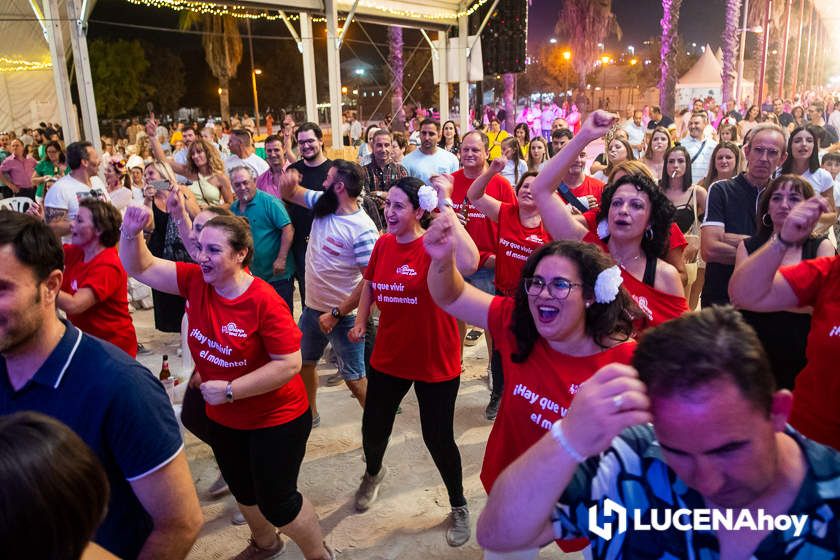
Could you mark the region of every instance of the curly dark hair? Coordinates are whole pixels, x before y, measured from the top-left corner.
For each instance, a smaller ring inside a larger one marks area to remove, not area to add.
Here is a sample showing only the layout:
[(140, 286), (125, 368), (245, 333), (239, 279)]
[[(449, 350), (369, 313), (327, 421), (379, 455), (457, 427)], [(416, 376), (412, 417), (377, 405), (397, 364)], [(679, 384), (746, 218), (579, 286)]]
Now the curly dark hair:
[[(594, 286), (600, 272), (615, 265), (609, 256), (593, 244), (575, 241), (553, 241), (542, 246), (529, 257), (522, 270), (522, 278), (532, 277), (539, 263), (548, 256), (562, 256), (577, 264), (583, 286), (584, 297), (594, 298)], [(622, 342), (628, 340), (633, 332), (632, 317), (641, 313), (625, 289), (621, 287), (617, 296), (612, 302), (603, 304), (594, 302), (585, 311), (585, 332), (603, 349), (611, 346), (610, 342)], [(528, 296), (524, 288), (524, 283), (520, 278), (520, 289), (516, 290), (514, 297), (515, 304), (510, 329), (516, 340), (516, 351), (511, 353), (511, 360), (515, 363), (522, 363), (526, 361), (540, 336), (529, 307)]]
[(636, 174), (623, 176), (613, 184), (607, 186), (602, 193), (602, 202), (598, 212), (597, 221), (607, 220), (612, 200), (617, 188), (625, 184), (632, 184), (638, 192), (647, 194), (651, 203), (650, 222), (649, 226), (653, 235), (644, 235), (641, 242), (642, 251), (649, 257), (663, 258), (667, 253), (670, 241), (671, 224), (673, 223), (676, 210), (672, 203), (654, 181), (645, 175)]

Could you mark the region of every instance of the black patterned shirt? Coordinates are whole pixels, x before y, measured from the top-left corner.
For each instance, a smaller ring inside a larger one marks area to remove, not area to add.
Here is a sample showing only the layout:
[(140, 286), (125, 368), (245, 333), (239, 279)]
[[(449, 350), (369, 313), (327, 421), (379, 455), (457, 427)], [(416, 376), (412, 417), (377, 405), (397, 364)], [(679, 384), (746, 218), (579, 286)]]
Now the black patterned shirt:
[[(609, 499), (636, 515), (647, 525), (651, 522), (650, 510), (703, 509), (708, 508), (702, 496), (679, 479), (664, 461), (651, 424), (629, 428), (616, 437), (607, 451), (582, 463), (555, 507), (551, 518), (556, 539), (569, 539), (584, 536), (591, 539), (590, 557), (594, 559), (672, 560), (685, 559), (715, 560), (720, 557), (719, 543), (713, 530), (681, 531), (673, 527), (660, 531), (653, 530), (637, 531), (629, 518), (626, 532), (619, 532), (615, 515), (603, 517), (605, 501)], [(817, 560), (835, 558), (840, 548), (840, 452), (806, 438), (788, 426), (785, 432), (795, 440), (802, 450), (807, 466), (806, 475), (788, 515), (808, 515), (801, 534), (797, 537), (794, 530), (774, 530), (765, 537), (751, 556), (758, 560), (782, 559)], [(589, 530), (589, 507), (598, 505), (600, 527), (611, 522), (612, 538), (605, 539)]]

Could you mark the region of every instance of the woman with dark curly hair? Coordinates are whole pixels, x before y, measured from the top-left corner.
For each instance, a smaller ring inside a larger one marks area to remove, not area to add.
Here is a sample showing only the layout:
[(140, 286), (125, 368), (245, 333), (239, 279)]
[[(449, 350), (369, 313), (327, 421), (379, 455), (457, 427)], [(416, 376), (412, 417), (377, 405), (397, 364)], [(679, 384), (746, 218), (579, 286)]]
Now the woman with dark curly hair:
[[(424, 227), (428, 212), (438, 207), (438, 199), (435, 190), (414, 177), (405, 177), (389, 189), (384, 207), (389, 231), (377, 240), (364, 275), (365, 279), (355, 322), (348, 335), (351, 342), (358, 343), (364, 339), (371, 307), (375, 302), (380, 311), (379, 325), (370, 362), (371, 366), (362, 422), (362, 435), (367, 468), (355, 497), (356, 511), (367, 511), (375, 500), (387, 470), (382, 464), (399, 404), (413, 385), (417, 398), (423, 437), (447, 489), (451, 511), (446, 540), (450, 546), (462, 546), (470, 537), (468, 508), (464, 492), (460, 453), (454, 437), (455, 402), (460, 384), (460, 338), (456, 320), (433, 302), (426, 280), (430, 259), (423, 247)], [(463, 275), (473, 274), (478, 265), (478, 258), (464, 242), (456, 258)], [(439, 220), (457, 220), (453, 210), (444, 206)], [(405, 327), (410, 322), (413, 326), (412, 336), (406, 336)]]
[[(501, 405), (487, 444), (481, 475), (482, 483), (488, 493), (503, 470), (547, 432), (553, 422), (563, 417), (579, 387), (601, 367), (612, 362), (629, 363), (636, 344), (630, 337), (633, 327), (629, 317), (638, 310), (622, 284), (621, 273), (607, 255), (591, 244), (569, 241), (551, 242), (540, 247), (526, 261), (518, 289), (513, 297), (491, 296), (467, 284), (455, 266), (455, 249), (461, 238), (454, 233), (460, 226), (435, 220), (426, 235), (424, 242), (432, 261), (428, 274), (429, 289), (436, 303), (457, 318), (489, 330), (501, 355), (505, 379)], [(564, 550), (576, 550), (585, 545), (585, 540), (562, 543)]]
[(677, 269), (660, 258), (668, 249), (675, 208), (665, 195), (647, 175), (624, 175), (605, 189), (594, 230), (575, 219), (569, 208), (556, 193), (556, 186), (576, 156), (591, 142), (607, 133), (617, 117), (604, 111), (596, 111), (588, 117), (579, 134), (561, 151), (551, 159), (531, 186), (546, 229), (553, 238), (594, 243), (610, 254), (620, 267), (625, 286), (643, 312), (643, 316), (637, 316), (636, 327), (639, 331), (676, 317), (688, 310), (681, 278)]
[(65, 312), (71, 323), (83, 331), (113, 344), (133, 357), (137, 356), (137, 337), (128, 309), (127, 274), (120, 261), (116, 246), (120, 236), (121, 216), (115, 206), (103, 201), (87, 198), (79, 202), (79, 212), (70, 227), (72, 244), (64, 244), (65, 267), (61, 290), (57, 300), (58, 308)]

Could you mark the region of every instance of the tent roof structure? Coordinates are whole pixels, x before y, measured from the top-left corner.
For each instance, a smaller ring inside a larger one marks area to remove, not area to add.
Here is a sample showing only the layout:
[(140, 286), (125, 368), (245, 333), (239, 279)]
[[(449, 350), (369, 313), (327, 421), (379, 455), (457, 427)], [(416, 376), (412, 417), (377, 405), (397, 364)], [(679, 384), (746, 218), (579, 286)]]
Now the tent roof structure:
[(691, 69), (678, 79), (677, 87), (720, 87), (722, 82), (721, 75), (722, 68), (710, 46), (707, 45), (702, 54), (698, 60)]

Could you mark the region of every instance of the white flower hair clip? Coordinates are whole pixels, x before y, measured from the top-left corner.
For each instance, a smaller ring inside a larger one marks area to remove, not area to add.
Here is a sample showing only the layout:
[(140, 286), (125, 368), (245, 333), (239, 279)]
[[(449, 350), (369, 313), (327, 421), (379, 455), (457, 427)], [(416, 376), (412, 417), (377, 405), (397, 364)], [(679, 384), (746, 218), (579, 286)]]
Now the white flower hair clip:
[(422, 209), (430, 213), (438, 207), (438, 198), (436, 190), (432, 187), (427, 185), (424, 185), (419, 188), (418, 192), (419, 204)]
[(601, 220), (597, 225), (597, 234), (600, 239), (604, 239), (609, 236), (609, 228), (607, 220)]
[(601, 271), (597, 276), (594, 289), (596, 303), (609, 303), (615, 300), (619, 292), (619, 289), (623, 281), (620, 268), (616, 265), (610, 267)]

